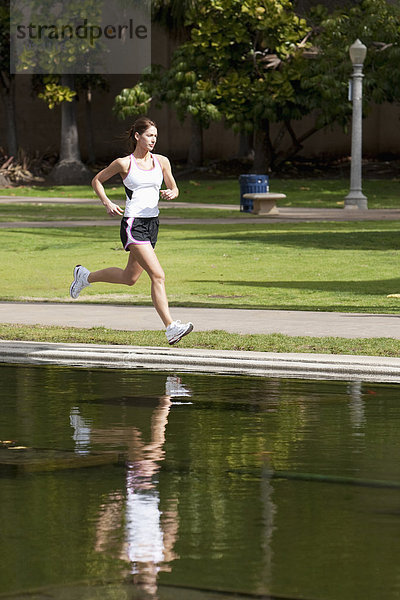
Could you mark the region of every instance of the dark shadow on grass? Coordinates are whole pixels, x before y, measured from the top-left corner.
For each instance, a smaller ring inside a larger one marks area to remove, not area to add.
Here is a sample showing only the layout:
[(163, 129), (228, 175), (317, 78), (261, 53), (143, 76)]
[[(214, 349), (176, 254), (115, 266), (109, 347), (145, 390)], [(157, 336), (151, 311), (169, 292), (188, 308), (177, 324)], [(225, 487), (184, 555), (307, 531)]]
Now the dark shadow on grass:
[[(28, 236), (45, 237), (49, 239), (51, 244), (51, 240), (55, 238), (62, 238), (67, 240), (72, 237), (81, 238), (82, 242), (86, 242), (88, 239), (92, 239), (107, 242), (112, 242), (114, 237), (118, 242), (119, 238), (119, 223), (115, 222), (116, 230), (110, 229), (110, 226), (102, 227), (103, 226), (75, 227), (61, 228), (56, 226), (49, 228), (39, 229), (41, 228), (12, 228), (2, 229), (2, 238), (8, 233), (20, 235), (24, 238)], [(113, 235), (109, 235), (110, 231)]]
[[(368, 229), (368, 224), (337, 224), (329, 224), (330, 228), (335, 227), (337, 231), (325, 230), (326, 224), (294, 224), (288, 225), (270, 224), (259, 225), (237, 224), (227, 226), (222, 223), (204, 226), (199, 224), (177, 225), (164, 225), (160, 232), (160, 242), (169, 243), (168, 230), (175, 227), (182, 228), (181, 243), (189, 243), (193, 240), (205, 239), (209, 244), (215, 238), (219, 243), (224, 240), (229, 244), (241, 243), (246, 245), (257, 244), (266, 246), (279, 246), (298, 249), (347, 250), (399, 251), (400, 224), (394, 229)], [(98, 226), (57, 228), (56, 222), (51, 229), (18, 228), (6, 229), (2, 232), (4, 237), (8, 232), (22, 236), (33, 235), (38, 236), (48, 235), (52, 238), (61, 237), (65, 238), (76, 237), (86, 241), (94, 239), (102, 241), (108, 241), (112, 238), (119, 239), (118, 230), (120, 221), (115, 221), (115, 230), (110, 229), (110, 226)], [(343, 230), (344, 227), (351, 227), (350, 231)], [(194, 237), (188, 232), (194, 232)], [(304, 231), (309, 227), (311, 231)], [(285, 230), (280, 232), (282, 226)], [(287, 231), (288, 226), (291, 230)], [(300, 226), (302, 230), (298, 231)]]
[[(206, 302), (194, 301), (177, 302), (173, 300), (169, 302), (170, 307), (180, 307), (184, 306), (190, 308), (213, 309), (257, 310), (295, 311), (306, 311), (356, 313), (365, 313), (365, 317), (371, 314), (378, 316), (384, 314), (391, 315), (395, 317), (400, 317), (400, 300), (390, 303), (388, 298), (388, 306), (378, 305), (373, 304), (365, 305), (356, 303), (352, 304), (339, 303), (333, 304), (312, 304), (311, 302), (299, 304), (299, 303), (282, 302), (278, 303), (265, 301), (262, 305), (248, 302), (241, 302), (240, 304), (229, 302), (217, 303), (210, 300)], [(132, 307), (139, 306), (153, 306), (151, 302), (141, 298), (140, 302), (135, 302), (134, 298), (124, 301), (120, 300), (110, 303), (99, 298), (99, 299), (79, 303), (83, 305), (93, 305), (128, 306)], [(11, 303), (26, 304), (26, 300), (15, 300), (14, 297), (4, 295), (0, 297), (0, 303)], [(44, 300), (40, 297), (37, 302), (42, 303), (55, 304), (64, 303), (64, 301), (54, 301), (54, 299)], [(29, 302), (36, 302), (33, 298)]]
[[(368, 305), (343, 303), (329, 304), (313, 304), (310, 302), (301, 304), (288, 302), (282, 303), (268, 302), (267, 299), (263, 305), (258, 305), (244, 302), (239, 305), (227, 302), (228, 303), (215, 304), (211, 302), (204, 303), (193, 301), (185, 302), (184, 306), (190, 308), (221, 309), (254, 310), (272, 310), (281, 311), (332, 312), (355, 313), (364, 313), (366, 317), (370, 314), (383, 315), (390, 315), (397, 318), (400, 316), (400, 300), (397, 307), (392, 304), (385, 306), (372, 304)], [(175, 302), (169, 302), (170, 307), (180, 307), (183, 303)]]
[[(382, 316), (382, 312), (381, 314), (356, 314), (358, 315), (350, 314), (345, 316), (347, 316), (357, 318), (370, 318), (368, 319), (380, 317)], [(389, 316), (396, 318), (400, 318), (400, 315), (398, 314), (390, 314)], [(399, 313), (400, 311), (400, 304), (399, 306)]]
[(230, 243), (237, 242), (253, 243), (298, 248), (312, 248), (328, 250), (369, 250), (378, 251), (399, 250), (400, 224), (398, 230), (390, 230), (350, 231), (346, 232), (340, 231), (335, 232), (329, 231), (318, 231), (302, 232), (298, 233), (294, 228), (292, 232), (274, 232), (251, 230), (245, 233), (236, 232), (231, 234), (227, 233), (218, 234), (218, 241), (225, 240)]
[[(341, 280), (337, 281), (314, 280), (308, 281), (262, 281), (240, 280), (224, 280), (220, 283), (213, 280), (189, 280), (193, 283), (214, 283), (218, 285), (221, 283), (225, 286), (231, 286), (235, 288), (248, 287), (254, 287), (267, 289), (271, 288), (306, 290), (325, 292), (348, 292), (370, 296), (375, 295), (386, 296), (392, 293), (400, 293), (400, 278), (384, 279), (386, 280), (345, 281)], [(400, 307), (400, 298), (399, 300), (399, 309)]]

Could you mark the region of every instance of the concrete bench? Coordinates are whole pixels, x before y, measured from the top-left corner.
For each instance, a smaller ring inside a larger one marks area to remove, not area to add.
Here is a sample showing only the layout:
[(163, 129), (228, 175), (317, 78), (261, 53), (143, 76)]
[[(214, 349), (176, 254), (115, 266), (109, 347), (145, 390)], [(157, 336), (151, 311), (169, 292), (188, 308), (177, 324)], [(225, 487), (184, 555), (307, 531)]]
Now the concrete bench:
[(268, 215), (279, 214), (279, 210), (276, 205), (276, 201), (282, 199), (286, 198), (286, 194), (278, 193), (267, 192), (263, 193), (262, 192), (258, 193), (244, 193), (242, 197), (253, 201), (253, 209), (251, 212), (258, 215)]

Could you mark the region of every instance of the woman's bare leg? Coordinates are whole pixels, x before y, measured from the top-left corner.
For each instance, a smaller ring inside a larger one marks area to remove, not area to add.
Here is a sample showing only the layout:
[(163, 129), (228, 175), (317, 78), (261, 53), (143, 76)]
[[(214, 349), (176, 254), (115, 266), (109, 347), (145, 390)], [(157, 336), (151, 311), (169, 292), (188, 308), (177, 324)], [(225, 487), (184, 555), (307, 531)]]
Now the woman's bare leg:
[(88, 282), (91, 283), (102, 282), (119, 284), (130, 285), (134, 285), (143, 271), (143, 269), (137, 261), (132, 253), (130, 251), (127, 265), (126, 265), (125, 269), (115, 267), (111, 267), (92, 272), (88, 275)]
[(151, 295), (153, 304), (162, 321), (166, 327), (172, 323), (172, 319), (169, 310), (168, 302), (165, 289), (165, 275), (151, 244), (139, 245), (131, 244), (129, 248), (131, 255), (141, 268), (147, 272), (151, 280)]

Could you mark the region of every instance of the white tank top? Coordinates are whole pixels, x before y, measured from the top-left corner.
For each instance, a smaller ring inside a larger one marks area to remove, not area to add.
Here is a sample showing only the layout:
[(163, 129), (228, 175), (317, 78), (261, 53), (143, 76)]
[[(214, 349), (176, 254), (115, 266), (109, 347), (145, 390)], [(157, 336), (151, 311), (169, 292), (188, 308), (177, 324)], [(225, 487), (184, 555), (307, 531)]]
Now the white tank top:
[(150, 153), (153, 163), (153, 168), (148, 170), (140, 169), (132, 153), (130, 157), (130, 166), (128, 174), (123, 180), (126, 193), (126, 205), (124, 213), (124, 217), (156, 217), (159, 213), (158, 205), (159, 199), (159, 194), (163, 179), (163, 175), (161, 166), (156, 156)]

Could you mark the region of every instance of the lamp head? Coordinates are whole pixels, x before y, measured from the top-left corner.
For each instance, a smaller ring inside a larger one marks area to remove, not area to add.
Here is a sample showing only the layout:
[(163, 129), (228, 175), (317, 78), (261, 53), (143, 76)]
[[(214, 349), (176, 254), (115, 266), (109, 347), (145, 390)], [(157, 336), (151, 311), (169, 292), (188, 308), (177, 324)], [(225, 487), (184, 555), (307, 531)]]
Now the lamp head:
[(367, 51), (366, 46), (358, 39), (350, 46), (349, 51), (350, 57), (353, 65), (363, 65)]

